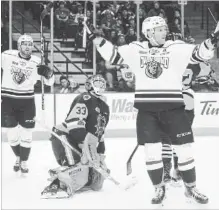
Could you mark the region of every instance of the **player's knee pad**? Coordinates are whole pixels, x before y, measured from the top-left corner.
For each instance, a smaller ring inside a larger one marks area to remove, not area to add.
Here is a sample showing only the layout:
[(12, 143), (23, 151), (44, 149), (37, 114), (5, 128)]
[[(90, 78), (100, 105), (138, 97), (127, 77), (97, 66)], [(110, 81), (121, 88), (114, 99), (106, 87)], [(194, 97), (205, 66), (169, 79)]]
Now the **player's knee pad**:
[(32, 139), (32, 135), (33, 129), (29, 128), (20, 127), (20, 146), (27, 148), (30, 148), (31, 147)]
[(162, 144), (160, 143), (148, 143), (146, 144), (145, 145), (145, 155), (147, 170), (155, 170), (163, 167), (162, 156)]
[(7, 135), (8, 141), (11, 146), (16, 146), (20, 144), (20, 140), (19, 136), (20, 138), (19, 127), (17, 126), (12, 128), (7, 128)]
[(188, 144), (176, 145), (175, 144), (174, 149), (176, 153), (176, 154), (178, 157), (178, 167), (180, 171), (184, 171), (189, 170), (195, 167), (194, 160), (193, 149), (192, 147), (193, 143), (186, 143)]

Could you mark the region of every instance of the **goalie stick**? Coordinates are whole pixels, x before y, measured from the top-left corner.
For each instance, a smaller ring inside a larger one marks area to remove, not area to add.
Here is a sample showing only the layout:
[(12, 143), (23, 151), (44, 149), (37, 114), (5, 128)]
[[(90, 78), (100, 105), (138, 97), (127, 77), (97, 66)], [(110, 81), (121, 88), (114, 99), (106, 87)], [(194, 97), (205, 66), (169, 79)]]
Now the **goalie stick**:
[[(105, 170), (99, 166), (98, 166), (91, 161), (89, 161), (89, 166), (93, 168), (98, 172), (106, 179), (110, 180), (112, 182), (121, 189), (126, 190), (127, 190), (136, 185), (137, 181), (134, 176), (132, 178), (129, 183), (128, 183), (125, 185), (123, 185), (115, 179)], [(42, 126), (45, 129), (53, 135), (58, 139), (64, 144), (67, 146), (73, 151), (80, 156), (82, 156), (82, 155), (78, 150), (71, 146), (68, 142), (64, 141), (61, 137), (54, 132), (44, 124), (43, 124), (38, 120), (35, 117), (35, 122), (36, 122)]]
[(133, 172), (132, 171), (131, 161), (138, 148), (139, 144), (137, 144), (130, 156), (128, 160), (126, 165), (127, 169), (127, 175), (129, 175)]

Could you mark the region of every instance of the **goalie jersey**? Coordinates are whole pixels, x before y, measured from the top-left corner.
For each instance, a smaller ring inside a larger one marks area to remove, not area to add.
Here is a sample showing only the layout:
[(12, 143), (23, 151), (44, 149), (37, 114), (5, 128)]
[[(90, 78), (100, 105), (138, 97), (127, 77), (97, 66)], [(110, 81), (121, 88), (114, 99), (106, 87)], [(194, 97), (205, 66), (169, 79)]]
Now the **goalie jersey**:
[[(40, 63), (40, 58), (36, 56), (32, 55), (29, 59), (25, 59), (21, 57), (20, 58), (19, 51), (17, 50), (8, 50), (4, 52), (3, 51), (1, 59), (2, 63), (1, 65), (2, 75), (2, 81), (1, 92), (2, 96), (7, 97), (20, 99), (33, 98), (34, 96), (34, 86), (37, 81), (41, 79), (37, 72), (37, 67)], [(52, 78), (48, 80), (44, 78), (45, 85), (46, 84), (50, 86), (54, 83), (54, 79), (52, 76)]]
[(111, 43), (104, 39), (97, 47), (97, 49), (103, 58), (113, 64), (127, 64), (135, 75), (136, 81), (135, 99), (134, 106), (138, 109), (150, 111), (159, 111), (173, 109), (184, 105), (184, 102), (182, 94), (182, 76), (189, 62), (192, 63), (202, 62), (213, 57), (213, 50), (208, 50), (207, 46), (205, 42), (197, 46), (185, 43), (181, 41), (168, 41), (161, 47), (152, 47), (147, 41), (141, 42), (133, 42), (128, 45), (118, 47), (111, 44)]
[(56, 126), (56, 127), (59, 131), (63, 131), (65, 133), (69, 134), (70, 137), (72, 141), (79, 143), (83, 143), (85, 137), (88, 132), (90, 133), (98, 139), (100, 142), (105, 132), (105, 129), (108, 123), (109, 119), (109, 107), (106, 103), (102, 98), (98, 98), (94, 96), (90, 93), (88, 92), (84, 92), (86, 93), (82, 93), (76, 97), (71, 105), (70, 109), (65, 120), (60, 126)]

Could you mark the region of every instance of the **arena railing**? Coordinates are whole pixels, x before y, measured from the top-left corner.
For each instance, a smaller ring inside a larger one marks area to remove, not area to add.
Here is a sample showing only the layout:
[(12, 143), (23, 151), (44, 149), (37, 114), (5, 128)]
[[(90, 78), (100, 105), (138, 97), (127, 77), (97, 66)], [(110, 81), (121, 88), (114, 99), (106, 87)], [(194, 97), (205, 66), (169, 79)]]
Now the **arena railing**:
[[(69, 63), (70, 63), (83, 74), (87, 77), (89, 76), (79, 67), (64, 54), (54, 43), (51, 43), (52, 46), (65, 58), (68, 62)], [(25, 32), (24, 29), (25, 31), (24, 26), (24, 21), (25, 21), (33, 27), (36, 31), (40, 33), (40, 29), (36, 26), (29, 20), (19, 11), (15, 9), (16, 13), (20, 15), (22, 18), (22, 35)], [(46, 42), (46, 39), (44, 35), (43, 37)], [(53, 27), (53, 23), (52, 22), (51, 27)], [(62, 73), (59, 69), (58, 71), (61, 73)], [(57, 71), (57, 69), (59, 68), (55, 67)], [(39, 48), (38, 50), (40, 51)], [(48, 58), (47, 59), (49, 62)], [(67, 74), (67, 69), (66, 72)], [(54, 65), (53, 66), (54, 68)]]

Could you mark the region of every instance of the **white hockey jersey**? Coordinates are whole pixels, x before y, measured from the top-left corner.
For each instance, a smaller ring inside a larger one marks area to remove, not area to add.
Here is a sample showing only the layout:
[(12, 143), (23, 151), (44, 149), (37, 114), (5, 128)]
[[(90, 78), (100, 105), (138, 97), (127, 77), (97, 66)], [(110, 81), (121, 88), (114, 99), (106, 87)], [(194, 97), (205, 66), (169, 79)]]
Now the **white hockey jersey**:
[[(16, 98), (33, 98), (34, 96), (34, 86), (37, 81), (41, 79), (41, 77), (37, 72), (37, 67), (40, 63), (40, 58), (36, 56), (32, 55), (31, 55), (30, 59), (25, 59), (21, 57), (20, 58), (19, 51), (17, 50), (7, 50), (2, 53), (1, 63), (2, 72), (3, 70), (2, 78), (1, 95), (5, 97)], [(44, 78), (44, 80), (45, 84), (50, 86), (53, 85), (54, 81), (54, 75), (52, 78), (48, 80)]]
[(103, 40), (97, 47), (98, 50), (103, 58), (113, 64), (121, 64), (121, 63), (129, 65), (130, 69), (135, 73), (136, 84), (135, 97), (135, 102), (134, 104), (135, 108), (151, 111), (159, 111), (177, 108), (178, 107), (184, 105), (184, 102), (182, 94), (182, 76), (189, 62), (190, 63), (195, 63), (212, 58), (214, 53), (213, 50), (208, 50), (206, 43), (204, 42), (200, 45), (194, 46), (196, 45), (187, 44), (181, 41), (168, 41), (161, 47), (151, 47), (148, 42), (133, 42), (128, 45), (118, 47), (105, 40)]

